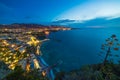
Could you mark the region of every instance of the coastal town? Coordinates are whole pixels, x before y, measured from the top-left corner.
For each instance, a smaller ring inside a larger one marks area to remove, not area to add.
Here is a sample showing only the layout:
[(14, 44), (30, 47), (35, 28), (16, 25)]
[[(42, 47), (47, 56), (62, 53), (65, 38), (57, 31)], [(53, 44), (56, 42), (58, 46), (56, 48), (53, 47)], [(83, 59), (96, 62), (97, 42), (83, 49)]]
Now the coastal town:
[[(51, 32), (62, 31), (66, 30), (70, 30), (72, 29), (68, 27), (58, 26), (46, 26), (34, 24), (13, 24), (9, 25), (0, 25), (0, 61), (4, 62), (7, 65), (10, 70), (14, 70), (16, 66), (20, 65), (26, 72), (29, 72), (34, 69), (39, 69), (39, 72), (41, 72), (43, 76), (46, 76), (52, 79), (54, 79), (54, 75), (51, 68), (44, 60), (41, 56), (42, 55), (42, 51), (41, 53), (40, 48), (43, 42), (48, 41), (49, 39), (48, 37)], [(0, 75), (4, 77), (6, 72), (3, 69), (3, 71)], [(45, 37), (42, 40), (38, 39), (38, 37)]]

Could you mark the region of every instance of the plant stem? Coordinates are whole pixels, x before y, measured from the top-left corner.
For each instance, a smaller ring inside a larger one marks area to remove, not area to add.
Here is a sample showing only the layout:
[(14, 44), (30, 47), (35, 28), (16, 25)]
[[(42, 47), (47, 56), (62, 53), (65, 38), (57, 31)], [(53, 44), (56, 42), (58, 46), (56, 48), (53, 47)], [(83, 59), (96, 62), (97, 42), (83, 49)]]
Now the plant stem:
[(109, 47), (107, 51), (106, 55), (103, 62), (103, 65), (105, 65), (107, 61), (109, 55), (111, 51), (111, 47)]

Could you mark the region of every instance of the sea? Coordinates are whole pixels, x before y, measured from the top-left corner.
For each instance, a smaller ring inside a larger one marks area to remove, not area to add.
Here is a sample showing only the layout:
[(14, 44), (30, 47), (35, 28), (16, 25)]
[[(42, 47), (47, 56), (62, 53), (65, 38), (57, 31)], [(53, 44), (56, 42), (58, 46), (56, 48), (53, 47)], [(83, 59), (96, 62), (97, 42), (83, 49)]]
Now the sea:
[[(69, 71), (77, 69), (80, 69), (81, 66), (84, 66), (90, 64), (94, 64), (101, 63), (103, 60), (105, 56), (105, 53), (99, 55), (101, 51), (101, 45), (107, 42), (105, 40), (110, 37), (111, 37), (111, 35), (115, 34), (119, 40), (120, 43), (120, 28), (112, 27), (114, 28), (88, 28), (78, 29), (66, 31), (51, 32), (49, 36), (49, 38), (50, 40), (43, 43), (41, 47), (42, 55), (42, 56), (46, 62), (50, 65), (54, 65), (55, 64), (59, 61), (62, 61), (61, 64), (57, 65), (55, 68), (56, 71)], [(120, 58), (119, 57), (117, 58), (113, 56), (111, 58), (112, 59), (116, 61), (119, 61)], [(120, 55), (120, 49), (119, 51), (113, 52), (113, 55), (116, 54)]]

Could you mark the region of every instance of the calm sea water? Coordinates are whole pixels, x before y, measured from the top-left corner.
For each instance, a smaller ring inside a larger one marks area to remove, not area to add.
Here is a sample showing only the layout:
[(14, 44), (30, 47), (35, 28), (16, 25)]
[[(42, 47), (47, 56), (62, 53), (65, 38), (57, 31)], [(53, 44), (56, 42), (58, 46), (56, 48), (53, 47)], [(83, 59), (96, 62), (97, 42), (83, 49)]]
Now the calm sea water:
[[(57, 68), (61, 70), (67, 71), (75, 69), (79, 69), (82, 65), (91, 64), (100, 63), (102, 58), (97, 54), (101, 51), (101, 44), (103, 44), (104, 43), (106, 38), (110, 37), (112, 34), (116, 34), (119, 40), (120, 40), (120, 28), (99, 28), (97, 29), (83, 29), (79, 30), (63, 31), (51, 33), (49, 37), (51, 40), (44, 43), (43, 44), (41, 48), (43, 55), (43, 57), (48, 64), (51, 65), (55, 63), (59, 60), (61, 60), (63, 61), (61, 65), (57, 65), (59, 66)], [(119, 52), (120, 54), (120, 51)]]

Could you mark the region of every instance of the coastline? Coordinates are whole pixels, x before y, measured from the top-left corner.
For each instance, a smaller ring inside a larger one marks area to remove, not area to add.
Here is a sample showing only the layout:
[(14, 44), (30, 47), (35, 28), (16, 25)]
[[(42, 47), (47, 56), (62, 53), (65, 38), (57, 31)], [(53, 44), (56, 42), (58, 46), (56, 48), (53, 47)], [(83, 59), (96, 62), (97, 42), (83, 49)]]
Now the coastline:
[[(42, 56), (44, 54), (42, 54), (41, 48), (40, 46), (40, 48), (39, 51), (40, 49), (40, 53), (41, 52), (42, 55), (39, 55), (37, 56), (37, 60), (38, 60), (40, 65), (43, 69), (43, 71), (45, 67), (47, 69), (47, 66), (49, 69), (49, 66), (46, 62)], [(55, 78), (55, 76), (52, 69), (49, 70), (51, 71), (47, 70), (47, 75), (50, 79), (50, 80), (54, 80)], [(41, 45), (42, 46), (45, 41), (42, 41)]]

